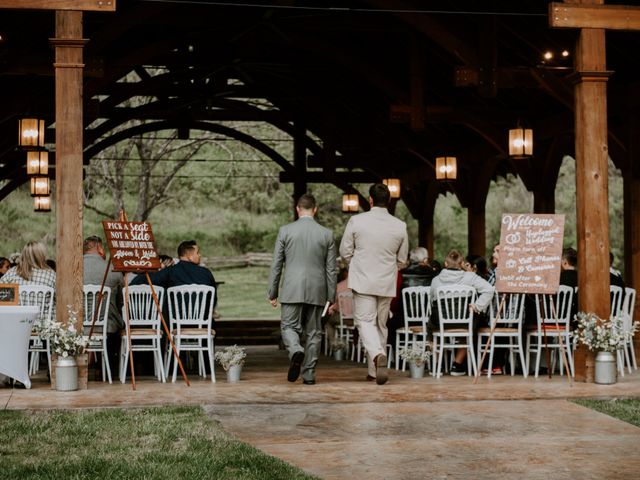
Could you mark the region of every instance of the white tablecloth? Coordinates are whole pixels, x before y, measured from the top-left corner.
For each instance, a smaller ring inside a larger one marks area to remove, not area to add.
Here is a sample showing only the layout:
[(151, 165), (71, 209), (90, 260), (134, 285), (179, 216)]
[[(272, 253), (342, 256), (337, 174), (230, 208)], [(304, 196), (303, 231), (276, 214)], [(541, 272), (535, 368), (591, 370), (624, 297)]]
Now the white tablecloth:
[(31, 384), (28, 373), (28, 353), (29, 341), (32, 330), (33, 324), (39, 314), (39, 308), (36, 306), (0, 306), (0, 373), (8, 376), (23, 383), (27, 388), (31, 388)]

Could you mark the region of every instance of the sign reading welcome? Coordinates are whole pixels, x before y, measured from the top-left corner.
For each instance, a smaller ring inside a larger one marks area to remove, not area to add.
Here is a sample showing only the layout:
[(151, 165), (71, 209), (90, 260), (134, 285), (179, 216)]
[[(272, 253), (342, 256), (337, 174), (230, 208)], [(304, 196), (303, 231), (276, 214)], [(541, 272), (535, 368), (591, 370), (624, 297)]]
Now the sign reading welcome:
[(529, 293), (552, 294), (557, 293), (559, 283), (564, 227), (564, 215), (544, 214), (503, 214), (501, 229), (500, 251), (498, 265), (496, 273), (496, 288), (497, 292), (514, 293)]
[(135, 222), (108, 220), (103, 220), (103, 225), (114, 271), (125, 272), (133, 271), (158, 270), (161, 265), (158, 257), (150, 224), (145, 222)]

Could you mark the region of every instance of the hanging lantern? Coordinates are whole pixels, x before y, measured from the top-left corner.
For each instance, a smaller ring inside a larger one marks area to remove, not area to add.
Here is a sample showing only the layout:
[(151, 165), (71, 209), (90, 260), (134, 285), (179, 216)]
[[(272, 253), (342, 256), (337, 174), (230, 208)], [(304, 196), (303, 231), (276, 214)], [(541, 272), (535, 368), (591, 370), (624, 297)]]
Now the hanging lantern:
[(51, 197), (47, 195), (48, 196), (34, 196), (34, 211), (39, 212), (51, 212)]
[(31, 197), (40, 196), (48, 196), (50, 193), (50, 185), (48, 177), (31, 177)]
[(349, 213), (358, 212), (359, 208), (359, 200), (357, 194), (343, 194), (342, 199), (342, 212)]
[(390, 192), (390, 198), (395, 199), (400, 198), (401, 190), (400, 185), (400, 180), (396, 178), (389, 178), (383, 180), (383, 184), (387, 185)]
[(40, 150), (36, 151), (27, 151), (27, 162), (26, 166), (27, 170), (27, 175), (32, 176), (44, 176), (48, 175), (48, 152), (45, 150)]
[(44, 146), (44, 133), (45, 123), (43, 119), (29, 118), (19, 119), (19, 138), (18, 143), (19, 147), (28, 149), (42, 147)]
[(445, 181), (452, 180), (456, 180), (457, 176), (457, 161), (456, 157), (436, 157), (436, 179)]
[(533, 138), (532, 129), (524, 129), (519, 127), (514, 129), (509, 129), (509, 156), (516, 158), (525, 158), (531, 156), (533, 152)]

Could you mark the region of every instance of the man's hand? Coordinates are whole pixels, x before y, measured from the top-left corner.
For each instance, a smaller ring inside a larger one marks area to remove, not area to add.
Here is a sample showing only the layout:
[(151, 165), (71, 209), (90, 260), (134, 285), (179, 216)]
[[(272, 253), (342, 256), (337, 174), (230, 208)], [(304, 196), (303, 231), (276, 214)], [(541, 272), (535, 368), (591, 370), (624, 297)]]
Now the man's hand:
[(270, 304), (275, 308), (278, 306), (278, 302), (277, 298), (272, 298), (274, 299), (269, 299)]
[(469, 307), (470, 311), (473, 313), (480, 313), (476, 305), (474, 304), (470, 304)]
[(338, 308), (337, 303), (334, 303), (330, 305), (327, 312), (330, 316), (331, 315), (338, 311)]

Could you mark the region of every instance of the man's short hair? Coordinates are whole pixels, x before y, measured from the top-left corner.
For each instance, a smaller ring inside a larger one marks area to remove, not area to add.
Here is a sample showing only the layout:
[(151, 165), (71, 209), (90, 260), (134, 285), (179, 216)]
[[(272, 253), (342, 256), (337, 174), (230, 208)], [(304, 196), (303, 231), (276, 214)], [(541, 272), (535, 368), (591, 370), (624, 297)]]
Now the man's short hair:
[(564, 248), (562, 252), (562, 259), (566, 261), (570, 266), (575, 267), (577, 266), (577, 251), (574, 249), (570, 247), (566, 248)]
[(463, 264), (464, 258), (460, 252), (454, 249), (449, 252), (445, 258), (446, 268), (461, 268), (462, 264)]
[(380, 207), (387, 207), (389, 203), (390, 197), (390, 192), (387, 186), (380, 183), (376, 183), (371, 186), (369, 190), (369, 194), (373, 202), (373, 206)]
[(93, 235), (86, 238), (83, 243), (83, 252), (86, 253), (86, 252), (97, 248), (97, 247), (102, 245), (102, 239), (98, 236)]
[(197, 242), (194, 240), (191, 240), (187, 241), (183, 241), (178, 247), (177, 254), (178, 252), (178, 257), (183, 257), (189, 252), (193, 250), (197, 246)]
[(297, 202), (297, 207), (303, 210), (313, 210), (316, 206), (316, 201), (314, 196), (308, 193), (304, 193), (306, 194), (301, 195)]
[[(609, 260), (610, 266), (612, 266), (615, 258), (613, 252), (610, 251), (609, 256)], [(1, 262), (0, 264), (1, 266)]]

